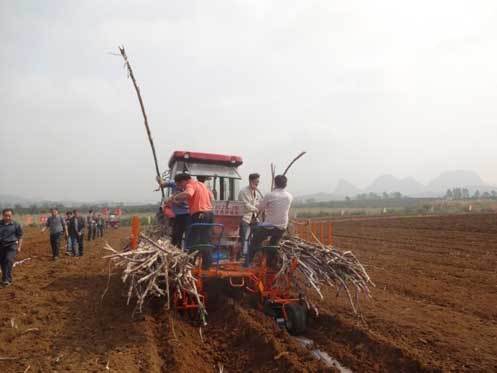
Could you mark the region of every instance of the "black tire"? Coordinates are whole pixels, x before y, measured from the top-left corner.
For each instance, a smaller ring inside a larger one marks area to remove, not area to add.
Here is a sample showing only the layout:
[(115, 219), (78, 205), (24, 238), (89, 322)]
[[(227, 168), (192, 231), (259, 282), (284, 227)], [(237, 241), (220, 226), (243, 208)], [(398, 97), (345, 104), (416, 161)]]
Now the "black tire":
[(277, 317), (277, 313), (272, 303), (267, 300), (265, 300), (263, 304), (263, 313), (271, 317), (275, 318)]
[(295, 335), (299, 335), (304, 333), (306, 329), (307, 323), (307, 312), (305, 307), (297, 303), (293, 303), (285, 306), (287, 316), (286, 323), (286, 327), (290, 334)]

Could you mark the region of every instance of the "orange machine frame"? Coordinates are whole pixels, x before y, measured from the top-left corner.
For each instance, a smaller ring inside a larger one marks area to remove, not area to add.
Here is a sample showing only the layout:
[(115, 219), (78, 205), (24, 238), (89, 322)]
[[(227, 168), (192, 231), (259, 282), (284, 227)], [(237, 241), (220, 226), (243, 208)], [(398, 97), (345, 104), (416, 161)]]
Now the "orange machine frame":
[[(291, 296), (291, 278), (298, 265), (296, 260), (292, 261), (291, 270), (289, 274), (285, 275), (284, 281), (287, 283), (284, 287), (278, 287), (274, 286), (276, 272), (267, 266), (266, 255), (260, 255), (260, 261), (250, 268), (244, 268), (240, 262), (231, 260), (223, 262), (219, 264), (214, 264), (208, 269), (201, 269), (201, 258), (197, 263), (197, 265), (193, 268), (192, 273), (196, 279), (197, 290), (201, 295), (201, 299), (205, 305), (206, 298), (204, 287), (204, 280), (214, 278), (227, 279), (230, 286), (234, 288), (243, 288), (249, 292), (258, 295), (259, 304), (260, 308), (266, 300), (282, 306), (284, 318), (286, 319), (285, 305), (298, 302), (301, 300)], [(179, 310), (188, 311), (199, 307), (197, 300), (188, 294), (184, 293), (174, 295), (173, 301), (174, 307)]]
[[(196, 286), (201, 301), (205, 306), (207, 300), (204, 285), (204, 279), (214, 278), (227, 279), (230, 286), (234, 288), (243, 288), (249, 292), (258, 295), (258, 303), (260, 308), (268, 301), (281, 306), (284, 319), (286, 320), (287, 316), (285, 306), (292, 303), (300, 302), (301, 300), (292, 296), (292, 278), (294, 273), (298, 266), (297, 260), (292, 260), (290, 272), (286, 274), (283, 280), (285, 284), (283, 287), (279, 286), (275, 286), (276, 271), (270, 268), (267, 263), (267, 257), (262, 247), (260, 251), (262, 254), (257, 255), (254, 259), (254, 264), (250, 268), (243, 267), (242, 263), (233, 259), (233, 254), (229, 260), (225, 260), (220, 263), (215, 263), (208, 269), (202, 269), (202, 260), (200, 256), (197, 261), (196, 266), (192, 269), (192, 273), (196, 279)], [(197, 298), (184, 291), (180, 293), (174, 291), (172, 302), (175, 309), (182, 311), (195, 311), (200, 307)], [(133, 217), (132, 221), (131, 244), (132, 250), (137, 247), (140, 228), (139, 218)]]

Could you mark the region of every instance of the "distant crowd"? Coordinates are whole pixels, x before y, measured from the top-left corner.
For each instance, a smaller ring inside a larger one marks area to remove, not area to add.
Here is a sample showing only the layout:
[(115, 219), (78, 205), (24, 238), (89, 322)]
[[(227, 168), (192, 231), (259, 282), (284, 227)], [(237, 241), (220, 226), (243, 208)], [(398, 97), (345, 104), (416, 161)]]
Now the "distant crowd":
[(77, 209), (66, 212), (65, 217), (60, 215), (57, 209), (53, 208), (42, 230), (42, 231), (49, 230), (52, 253), (53, 260), (58, 260), (60, 253), (60, 247), (62, 236), (66, 238), (65, 254), (71, 256), (83, 256), (84, 250), (84, 234), (86, 229), (88, 242), (98, 237), (103, 237), (106, 226), (106, 222), (102, 214), (90, 210), (86, 218), (82, 217)]
[[(91, 241), (99, 237), (103, 237), (106, 227), (106, 221), (102, 214), (90, 210), (86, 217), (81, 216), (78, 210), (69, 211), (62, 217), (56, 208), (50, 210), (50, 215), (43, 225), (42, 231), (48, 230), (50, 234), (50, 243), (53, 260), (58, 260), (60, 252), (62, 237), (66, 238), (65, 254), (69, 256), (79, 257), (83, 256), (84, 250), (84, 241), (85, 229), (87, 233), (87, 240)], [(14, 211), (10, 207), (2, 210), (2, 218), (0, 221), (0, 266), (2, 274), (2, 286), (5, 287), (12, 285), (12, 271), (17, 253), (21, 252), (23, 239), (23, 230), (20, 224), (13, 220)]]

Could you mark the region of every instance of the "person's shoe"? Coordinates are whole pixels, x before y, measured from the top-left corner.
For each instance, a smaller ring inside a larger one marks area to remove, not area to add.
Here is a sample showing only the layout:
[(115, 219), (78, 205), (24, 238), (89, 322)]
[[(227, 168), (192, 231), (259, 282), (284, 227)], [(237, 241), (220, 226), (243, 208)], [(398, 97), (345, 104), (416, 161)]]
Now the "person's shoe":
[(74, 255), (70, 252), (69, 252), (64, 253), (68, 256), (72, 256)]
[(9, 286), (12, 285), (12, 282), (7, 281), (3, 281), (2, 284), (2, 285), (4, 288)]
[(53, 261), (56, 261), (60, 258), (58, 256), (54, 256), (53, 259)]

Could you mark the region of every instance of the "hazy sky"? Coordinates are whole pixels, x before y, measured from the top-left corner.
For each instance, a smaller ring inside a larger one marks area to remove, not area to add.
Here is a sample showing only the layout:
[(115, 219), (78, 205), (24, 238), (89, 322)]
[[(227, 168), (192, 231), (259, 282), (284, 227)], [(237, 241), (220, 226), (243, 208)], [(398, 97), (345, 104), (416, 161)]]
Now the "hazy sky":
[(13, 1), (0, 0), (0, 143), (3, 161), (0, 170), (0, 193), (52, 199), (145, 201), (156, 199), (153, 162), (136, 96), (119, 57), (108, 54), (124, 43), (142, 90), (161, 167), (165, 168), (171, 152), (176, 149), (239, 154), (245, 159), (242, 176), (257, 170), (263, 174), (263, 189), (267, 189), (270, 162), (275, 162), (280, 172), (301, 149), (309, 152), (290, 172), (289, 190), (295, 194), (332, 190), (341, 177), (362, 188), (380, 174), (389, 173), (399, 177), (412, 176), (424, 183), (444, 170), (467, 169), (477, 171), (486, 182), (497, 184), (497, 1), (444, 0), (304, 1), (187, 1)]

